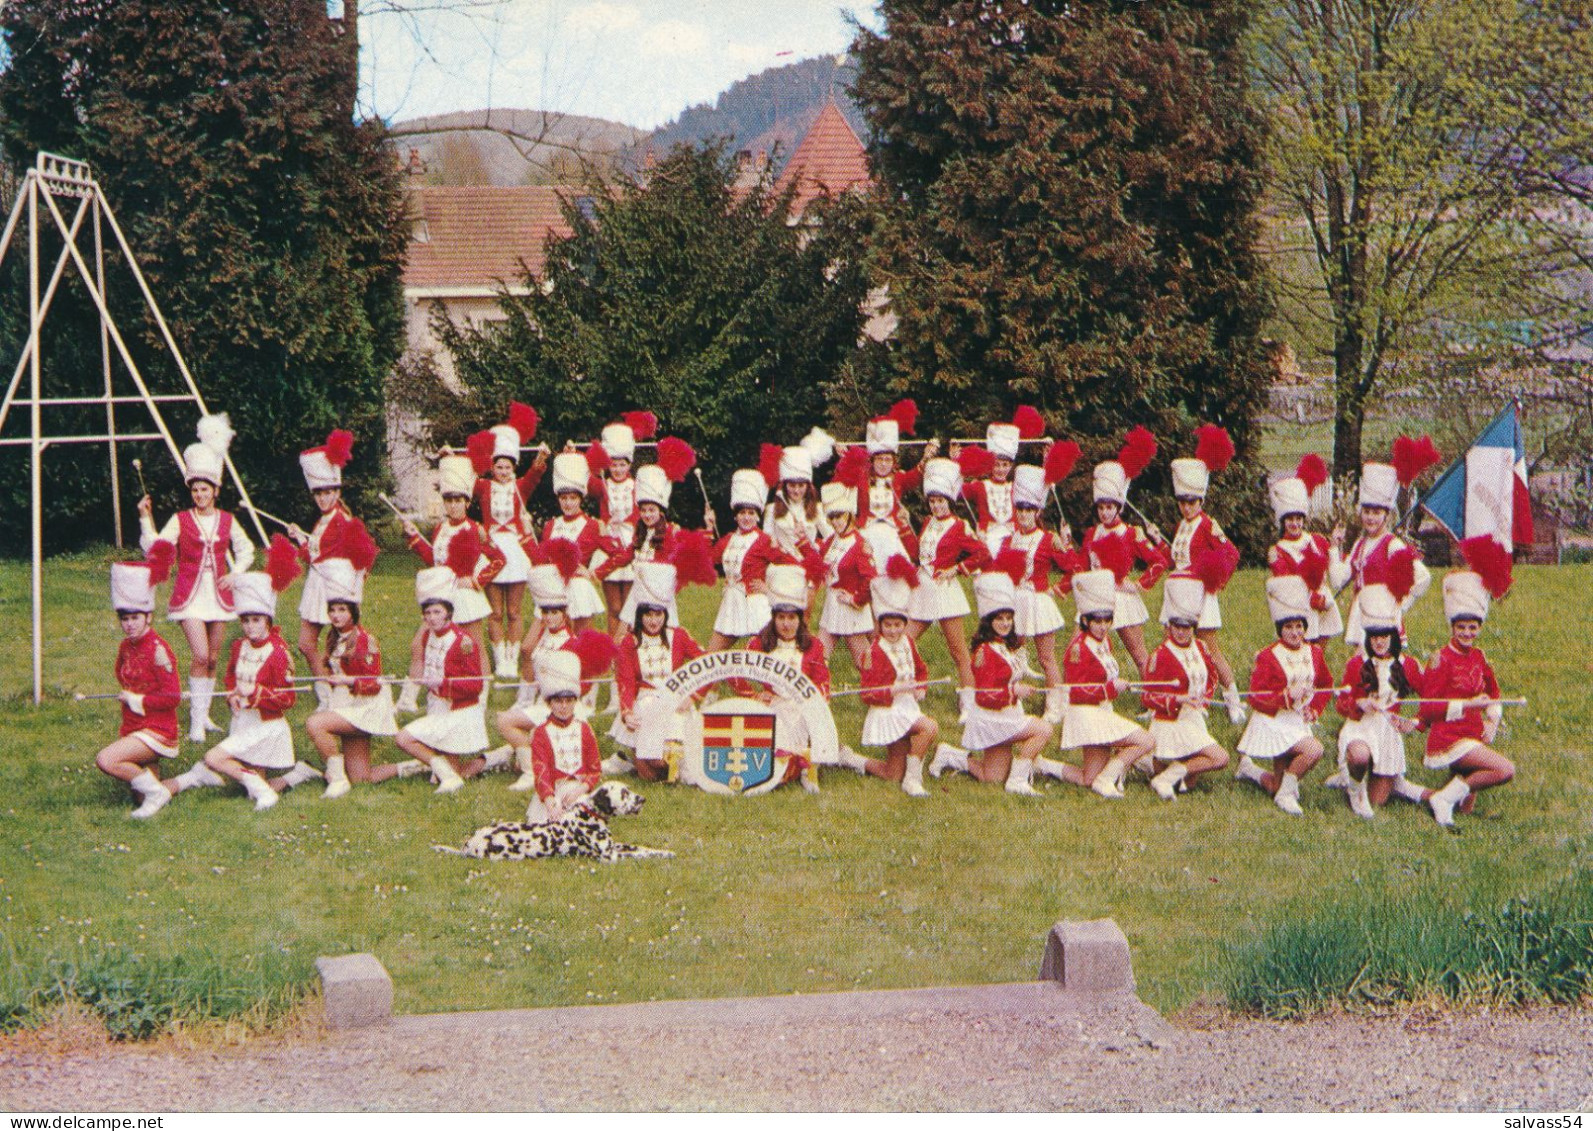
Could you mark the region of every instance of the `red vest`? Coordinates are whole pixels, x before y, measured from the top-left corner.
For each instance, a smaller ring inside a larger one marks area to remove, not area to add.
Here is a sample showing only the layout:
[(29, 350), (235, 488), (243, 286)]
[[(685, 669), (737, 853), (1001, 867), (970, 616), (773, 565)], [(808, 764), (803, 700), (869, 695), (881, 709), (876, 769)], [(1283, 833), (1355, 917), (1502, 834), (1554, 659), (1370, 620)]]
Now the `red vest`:
[[(168, 607), (173, 611), (180, 611), (192, 598), (202, 571), (206, 554), (210, 555), (214, 576), (217, 581), (228, 573), (226, 554), (230, 545), (232, 514), (219, 510), (214, 543), (207, 543), (191, 510), (185, 510), (178, 513), (179, 533), (176, 550), (176, 577)], [(233, 608), (231, 592), (222, 591), (218, 584), (217, 597), (222, 608), (230, 612)]]

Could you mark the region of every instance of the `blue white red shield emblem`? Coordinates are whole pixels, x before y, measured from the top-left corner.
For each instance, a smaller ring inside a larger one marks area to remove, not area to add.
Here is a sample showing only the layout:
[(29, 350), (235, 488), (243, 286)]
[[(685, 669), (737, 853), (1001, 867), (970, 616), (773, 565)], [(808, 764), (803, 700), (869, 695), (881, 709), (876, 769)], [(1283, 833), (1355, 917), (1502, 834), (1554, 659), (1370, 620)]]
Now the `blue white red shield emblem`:
[(764, 713), (727, 713), (703, 715), (702, 749), (704, 775), (734, 792), (740, 793), (764, 784), (773, 776), (775, 764), (776, 716)]

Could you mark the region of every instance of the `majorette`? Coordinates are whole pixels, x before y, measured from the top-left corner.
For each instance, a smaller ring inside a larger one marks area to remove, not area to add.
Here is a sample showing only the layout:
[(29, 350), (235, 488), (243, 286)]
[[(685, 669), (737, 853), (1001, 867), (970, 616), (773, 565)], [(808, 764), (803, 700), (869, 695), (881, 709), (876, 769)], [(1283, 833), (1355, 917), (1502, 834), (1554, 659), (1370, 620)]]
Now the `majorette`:
[(963, 619), (971, 611), (961, 579), (978, 573), (992, 561), (988, 550), (953, 509), (962, 492), (962, 477), (957, 461), (932, 456), (923, 462), (922, 488), (930, 513), (916, 537), (909, 531), (904, 532), (906, 548), (919, 567), (919, 583), (912, 591), (908, 609), (910, 619), (922, 625), (939, 624), (959, 676), (959, 695), (962, 715), (967, 718), (974, 700), (974, 676)]
[(1327, 536), (1307, 530), (1312, 495), (1329, 479), (1325, 461), (1313, 453), (1302, 458), (1294, 475), (1277, 480), (1269, 489), (1269, 501), (1281, 535), (1268, 552), (1268, 563), (1273, 576), (1299, 576), (1311, 591), (1307, 613), (1307, 639), (1320, 645), (1343, 631), (1343, 622), (1328, 579), (1328, 572), (1332, 549)]
[[(1151, 590), (1170, 564), (1164, 548), (1150, 538), (1142, 527), (1124, 522), (1120, 514), (1126, 504), (1130, 481), (1139, 474), (1155, 455), (1156, 439), (1142, 426), (1131, 430), (1116, 460), (1103, 462), (1094, 468), (1092, 490), (1098, 522), (1085, 532), (1081, 547), (1092, 569), (1109, 568), (1117, 579), (1117, 600), (1113, 624), (1138, 670), (1143, 673), (1149, 660), (1142, 627), (1150, 618), (1142, 594)], [(1145, 566), (1136, 581), (1129, 576), (1137, 562)]]
[(725, 584), (709, 647), (710, 651), (723, 650), (742, 638), (760, 633), (770, 620), (769, 602), (763, 591), (766, 571), (773, 562), (785, 559), (769, 536), (758, 527), (767, 498), (769, 486), (761, 471), (741, 468), (732, 474), (729, 500), (737, 528), (717, 539), (712, 551), (714, 563), (722, 568)]
[(1150, 780), (1153, 790), (1165, 800), (1174, 800), (1178, 787), (1192, 781), (1197, 774), (1222, 769), (1227, 763), (1227, 755), (1210, 735), (1206, 723), (1206, 707), (1217, 684), (1216, 670), (1207, 647), (1194, 633), (1208, 590), (1201, 578), (1175, 574), (1168, 576), (1163, 595), (1167, 635), (1151, 659), (1146, 680), (1169, 687), (1146, 688), (1141, 700), (1153, 715), (1149, 731), (1156, 744), (1155, 760), (1158, 767), (1166, 766)]
[(330, 679), (329, 702), (306, 722), (306, 730), (323, 757), (327, 784), (323, 797), (333, 800), (348, 794), (354, 782), (375, 783), (395, 774), (395, 765), (371, 766), (370, 737), (395, 735), (398, 729), (391, 690), (382, 680), (381, 648), (377, 639), (358, 619), (364, 586), (354, 568), (346, 559), (330, 559), (321, 566), (331, 628), (321, 666)]
[[(1385, 584), (1400, 601), (1402, 635), (1404, 615), (1429, 588), (1432, 579), (1418, 551), (1394, 533), (1399, 491), (1438, 458), (1435, 450), (1429, 461), (1425, 455), (1402, 459), (1398, 465), (1371, 462), (1363, 465), (1359, 493), (1359, 515), (1361, 531), (1347, 556), (1342, 553), (1344, 530), (1340, 525), (1333, 530), (1328, 577), (1335, 592), (1353, 581), (1354, 593), (1346, 620), (1344, 639), (1353, 646), (1360, 647), (1364, 639), (1359, 595), (1368, 584)], [(1395, 446), (1405, 448), (1411, 442), (1401, 436)]]
[(473, 493), (478, 515), (487, 535), (504, 561), (485, 591), (493, 611), (487, 622), (497, 676), (512, 679), (517, 669), (518, 649), (524, 630), (522, 610), (524, 587), (535, 549), (535, 527), (525, 508), (528, 498), (540, 482), (548, 461), (546, 450), (539, 451), (528, 471), (517, 479), (516, 474), (523, 447), (535, 437), (539, 419), (534, 409), (520, 402), (510, 402), (507, 422), (468, 437), (467, 450), (477, 477)]
[(603, 538), (601, 524), (582, 509), (585, 495), (590, 483), (597, 478), (592, 472), (588, 455), (563, 451), (552, 460), (552, 485), (560, 510), (559, 515), (546, 521), (542, 531), (541, 547), (543, 555), (552, 560), (553, 544), (559, 540), (574, 546), (575, 565), (566, 574), (566, 608), (575, 632), (588, 627), (592, 618), (603, 612), (604, 606), (596, 588), (593, 571), (596, 557), (606, 545), (612, 550), (618, 548)]
[[(774, 489), (774, 496), (766, 509), (763, 529), (774, 541), (777, 548), (792, 561), (800, 561), (828, 538), (832, 529), (819, 500), (818, 489), (813, 482), (814, 470), (832, 459), (835, 446), (834, 438), (820, 428), (813, 428), (798, 445), (780, 448), (775, 445), (763, 445), (759, 467)], [(769, 471), (771, 463), (774, 469), (772, 478)]]
[(962, 495), (974, 507), (976, 528), (993, 556), (1000, 548), (1002, 543), (1014, 530), (1014, 470), (1022, 442), (1039, 439), (1044, 431), (1043, 417), (1032, 406), (1024, 405), (1017, 409), (1011, 423), (995, 422), (987, 425), (984, 448), (964, 448), (963, 452), (983, 452), (974, 471), (962, 459), (962, 451), (956, 454), (964, 476)]
[[(651, 561), (668, 561), (674, 556), (676, 542), (682, 529), (666, 517), (674, 484), (682, 481), (695, 464), (695, 454), (687, 444), (672, 437), (666, 437), (658, 444), (658, 462), (639, 469), (635, 476), (636, 522), (626, 543), (618, 547), (595, 571), (595, 575), (606, 582), (631, 571), (634, 565)], [(616, 634), (635, 624), (636, 595), (633, 588), (626, 596), (612, 627)], [(679, 624), (678, 613), (672, 606), (669, 614), (671, 627)]]
[[(1033, 640), (1048, 689), (1043, 719), (1054, 725), (1062, 722), (1065, 703), (1061, 691), (1062, 675), (1056, 652), (1056, 634), (1065, 624), (1055, 596), (1069, 591), (1071, 575), (1086, 568), (1087, 558), (1072, 546), (1070, 538), (1046, 529), (1040, 522), (1048, 489), (1070, 471), (1080, 452), (1070, 440), (1051, 445), (1044, 466), (1019, 465), (1013, 474), (1014, 529), (997, 551), (1022, 553), (1026, 566), (1016, 591), (1015, 630), (1024, 640)], [(1051, 577), (1053, 571), (1060, 575), (1054, 589)]]
[(131, 814), (140, 820), (154, 815), (172, 796), (160, 783), (155, 771), (161, 759), (178, 755), (179, 731), (177, 708), (181, 699), (181, 685), (172, 648), (151, 628), (154, 600), (150, 562), (117, 562), (110, 565), (110, 605), (118, 615), (124, 635), (118, 648), (115, 669), (121, 707), (121, 723), (117, 739), (99, 752), (95, 764), (106, 774), (128, 784), (141, 803)]
[(485, 760), (474, 757), (489, 746), (485, 722), (485, 685), (481, 650), (471, 636), (452, 622), (454, 603), (460, 594), (458, 572), (445, 566), (432, 566), (416, 573), (416, 600), (422, 614), (424, 639), (420, 677), (428, 692), (426, 713), (401, 728), (395, 741), (401, 750), (428, 766), (439, 782), (437, 793), (454, 793), (462, 787), (464, 778), (480, 772)]

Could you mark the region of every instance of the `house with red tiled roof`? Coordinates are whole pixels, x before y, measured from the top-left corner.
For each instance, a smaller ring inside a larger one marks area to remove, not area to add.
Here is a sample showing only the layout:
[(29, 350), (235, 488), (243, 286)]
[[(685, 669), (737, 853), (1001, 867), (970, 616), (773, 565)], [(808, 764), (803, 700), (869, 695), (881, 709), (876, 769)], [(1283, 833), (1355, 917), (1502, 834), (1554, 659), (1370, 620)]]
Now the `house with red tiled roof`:
[(826, 195), (834, 197), (853, 190), (867, 190), (870, 180), (865, 147), (832, 98), (827, 103), (786, 164), (775, 184), (776, 193), (784, 192), (794, 181), (797, 185), (792, 205), (794, 216), (801, 216), (815, 199)]

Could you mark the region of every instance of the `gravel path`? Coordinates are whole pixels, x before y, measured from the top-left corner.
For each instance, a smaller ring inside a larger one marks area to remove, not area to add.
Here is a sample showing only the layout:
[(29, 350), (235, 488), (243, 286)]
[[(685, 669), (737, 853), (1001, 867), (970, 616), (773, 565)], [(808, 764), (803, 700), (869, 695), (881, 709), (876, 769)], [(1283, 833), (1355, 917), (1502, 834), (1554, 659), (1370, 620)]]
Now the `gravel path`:
[(1593, 1107), (1593, 1028), (1585, 1012), (1558, 1007), (1506, 1012), (1410, 1012), (1378, 1019), (1337, 1015), (1299, 1024), (1189, 1013), (1171, 1025), (1129, 996), (1081, 1001), (1044, 982), (1017, 986), (401, 1018), (384, 1029), (256, 1041), (234, 1048), (108, 1045), (99, 1039), (24, 1034), (0, 1040), (0, 1106), (8, 1110), (855, 1110), (1366, 1110), (1567, 1111)]

